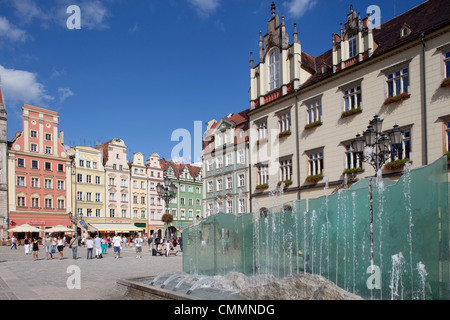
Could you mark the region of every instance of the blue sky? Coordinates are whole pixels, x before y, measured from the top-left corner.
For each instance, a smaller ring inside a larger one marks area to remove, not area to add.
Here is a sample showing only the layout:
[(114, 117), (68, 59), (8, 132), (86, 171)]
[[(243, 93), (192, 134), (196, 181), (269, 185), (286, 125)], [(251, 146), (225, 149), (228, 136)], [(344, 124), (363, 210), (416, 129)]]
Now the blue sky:
[[(259, 30), (266, 34), (272, 0), (40, 0), (0, 0), (0, 73), (8, 114), (8, 138), (12, 139), (15, 133), (22, 130), (21, 106), (26, 103), (57, 111), (60, 116), (60, 130), (65, 131), (65, 144), (94, 146), (114, 138), (122, 138), (128, 146), (129, 160), (135, 152), (142, 152), (147, 160), (151, 153), (156, 152), (167, 159), (171, 158), (172, 149), (180, 142), (170, 140), (175, 129), (184, 129), (190, 131), (192, 141), (202, 138), (194, 135), (194, 121), (206, 122), (214, 118), (218, 120), (231, 112), (237, 113), (248, 108), (250, 77), (250, 51), (254, 52), (255, 63), (259, 62), (258, 51)], [(315, 57), (331, 48), (331, 34), (339, 31), (340, 23), (344, 23), (351, 4), (363, 17), (369, 5), (378, 5), (381, 11), (381, 23), (421, 3), (424, 0), (335, 0), (276, 0), (278, 16), (285, 16), (286, 27), (292, 41), (293, 24), (297, 23), (302, 49)], [(81, 30), (68, 30), (66, 23), (70, 15), (66, 12), (69, 5), (78, 5), (81, 10)], [(194, 159), (194, 146), (191, 152), (183, 155), (186, 163), (189, 156)]]

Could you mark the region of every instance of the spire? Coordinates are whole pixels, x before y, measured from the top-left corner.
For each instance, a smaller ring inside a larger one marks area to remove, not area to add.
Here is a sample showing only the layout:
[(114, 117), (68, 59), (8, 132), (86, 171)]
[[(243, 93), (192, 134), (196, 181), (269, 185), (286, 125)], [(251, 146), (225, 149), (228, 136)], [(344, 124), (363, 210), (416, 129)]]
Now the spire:
[(274, 1), (273, 0), (271, 7), (272, 16), (275, 16), (276, 12), (276, 6)]
[(298, 41), (298, 38), (297, 25), (298, 24), (294, 23), (294, 33), (293, 35), (294, 39), (294, 43)]
[(6, 114), (6, 109), (4, 104), (4, 100), (2, 92), (2, 86), (1, 75), (0, 77), (0, 112), (5, 112)]
[(253, 52), (250, 52), (250, 67), (253, 68), (254, 64), (253, 56)]

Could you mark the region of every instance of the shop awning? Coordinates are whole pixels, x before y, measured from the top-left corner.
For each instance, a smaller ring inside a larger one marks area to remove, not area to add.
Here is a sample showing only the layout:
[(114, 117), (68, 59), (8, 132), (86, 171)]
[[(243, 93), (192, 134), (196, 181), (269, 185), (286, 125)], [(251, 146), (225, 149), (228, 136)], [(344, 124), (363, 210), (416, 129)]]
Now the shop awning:
[(88, 231), (92, 232), (107, 233), (116, 233), (114, 232), (121, 233), (138, 232), (144, 230), (141, 228), (139, 228), (131, 224), (89, 224), (88, 229)]

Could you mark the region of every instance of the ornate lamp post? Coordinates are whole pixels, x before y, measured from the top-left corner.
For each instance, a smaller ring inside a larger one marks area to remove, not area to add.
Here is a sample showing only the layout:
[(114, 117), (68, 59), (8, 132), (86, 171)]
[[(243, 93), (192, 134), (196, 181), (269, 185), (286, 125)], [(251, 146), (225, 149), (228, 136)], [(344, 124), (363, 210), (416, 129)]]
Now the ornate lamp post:
[[(164, 200), (165, 201), (166, 211), (165, 216), (167, 217), (172, 216), (169, 209), (169, 203), (172, 199), (176, 197), (177, 191), (177, 187), (173, 182), (171, 183), (169, 178), (166, 175), (164, 178), (164, 184), (158, 183), (156, 187), (157, 192), (159, 198)], [(170, 240), (169, 239), (169, 233), (168, 224), (171, 222), (167, 222), (167, 218), (165, 222), (166, 230), (166, 241)], [(173, 221), (173, 216), (172, 219)]]
[[(374, 169), (376, 173), (375, 177), (377, 176), (380, 169), (386, 161), (393, 157), (402, 153), (402, 145), (403, 133), (396, 124), (390, 132), (389, 130), (388, 136), (382, 132), (382, 125), (384, 120), (375, 115), (373, 120), (371, 120), (367, 129), (362, 136), (358, 134), (351, 144), (354, 151), (364, 162), (368, 162)], [(374, 254), (373, 231), (373, 177), (371, 177), (369, 186), (370, 204), (370, 234), (371, 256), (371, 265), (372, 275), (374, 272)]]

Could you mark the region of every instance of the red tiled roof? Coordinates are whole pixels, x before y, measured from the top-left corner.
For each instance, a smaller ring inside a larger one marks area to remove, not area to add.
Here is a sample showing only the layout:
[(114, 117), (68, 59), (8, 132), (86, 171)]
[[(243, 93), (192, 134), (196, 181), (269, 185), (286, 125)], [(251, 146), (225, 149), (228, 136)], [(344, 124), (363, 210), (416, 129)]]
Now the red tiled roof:
[(193, 178), (197, 178), (200, 173), (201, 169), (200, 167), (195, 166), (188, 164), (177, 164), (172, 161), (168, 161), (164, 159), (160, 159), (160, 165), (164, 172), (165, 171), (170, 167), (172, 167), (174, 174), (177, 178), (181, 175), (186, 166), (190, 174)]

